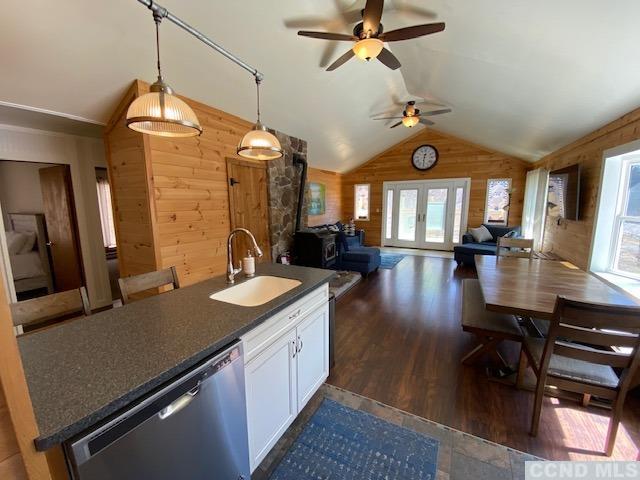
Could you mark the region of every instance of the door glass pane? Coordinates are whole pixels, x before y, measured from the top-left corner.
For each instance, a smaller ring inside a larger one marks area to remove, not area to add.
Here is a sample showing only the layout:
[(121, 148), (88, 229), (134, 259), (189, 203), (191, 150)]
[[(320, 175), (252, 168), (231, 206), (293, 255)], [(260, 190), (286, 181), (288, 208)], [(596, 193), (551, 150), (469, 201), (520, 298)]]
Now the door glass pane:
[(438, 189), (428, 189), (427, 194), (426, 228), (425, 239), (428, 242), (443, 243), (445, 239), (446, 208), (448, 188), (440, 188)]
[(453, 243), (460, 243), (460, 233), (462, 217), (463, 199), (464, 189), (461, 187), (457, 187), (456, 190), (455, 205), (454, 214), (453, 237)]
[(418, 189), (413, 189), (411, 190), (400, 190), (399, 201), (398, 235), (398, 239), (401, 240), (415, 241), (416, 235), (416, 215), (417, 209)]
[(623, 221), (621, 227), (619, 242), (617, 259), (615, 268), (621, 272), (628, 273), (635, 275), (640, 275), (640, 224), (635, 222)]
[(389, 189), (387, 192), (386, 205), (386, 214), (385, 239), (392, 239), (392, 230), (393, 208), (393, 190)]
[(625, 215), (630, 216), (640, 216), (640, 164), (631, 164), (629, 172), (629, 178), (627, 202), (625, 210)]

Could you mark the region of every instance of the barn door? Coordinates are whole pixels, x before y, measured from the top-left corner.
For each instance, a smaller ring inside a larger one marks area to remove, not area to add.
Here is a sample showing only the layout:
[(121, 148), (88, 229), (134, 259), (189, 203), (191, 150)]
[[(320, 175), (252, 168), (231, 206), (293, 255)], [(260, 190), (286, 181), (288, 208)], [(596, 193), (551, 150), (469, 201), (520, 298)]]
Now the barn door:
[[(268, 186), (266, 163), (229, 158), (227, 162), (227, 173), (229, 185), (229, 199), (231, 228), (246, 228), (253, 234), (264, 255), (260, 261), (271, 261), (271, 256), (267, 190)], [(234, 248), (236, 266), (239, 259), (244, 257), (251, 245), (247, 235), (241, 235), (236, 236)]]
[(72, 189), (70, 169), (69, 165), (59, 165), (54, 167), (43, 168), (39, 170), (40, 180), (48, 239), (48, 246), (52, 263), (55, 291), (63, 291), (78, 288), (84, 284), (82, 262)]

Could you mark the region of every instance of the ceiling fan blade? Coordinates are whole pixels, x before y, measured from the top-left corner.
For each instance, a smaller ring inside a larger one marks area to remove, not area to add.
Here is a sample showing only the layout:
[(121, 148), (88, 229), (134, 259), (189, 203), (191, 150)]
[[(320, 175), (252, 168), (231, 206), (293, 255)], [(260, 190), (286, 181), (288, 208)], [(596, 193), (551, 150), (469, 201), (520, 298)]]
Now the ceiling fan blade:
[(384, 0), (367, 0), (362, 17), (363, 19), (363, 27), (364, 33), (370, 32), (374, 35), (378, 34), (384, 4)]
[(342, 18), (347, 24), (351, 24), (358, 23), (363, 20), (362, 19), (362, 14), (360, 9), (356, 10), (353, 10), (345, 12), (340, 11), (342, 12), (339, 13)]
[(373, 118), (373, 120), (385, 120), (396, 119), (400, 119), (404, 117), (400, 116), (395, 116), (393, 117), (385, 117)]
[(352, 49), (350, 49), (330, 65), (326, 70), (328, 71), (332, 71), (336, 69), (345, 63), (349, 60), (354, 56), (354, 53)]
[(394, 128), (402, 124), (402, 121), (400, 121), (396, 123), (389, 128)]
[(420, 112), (420, 116), (433, 116), (448, 113), (449, 113), (453, 110), (446, 108), (448, 109), (444, 109), (426, 112)]
[(378, 54), (377, 59), (389, 68), (393, 70), (398, 69), (401, 65), (398, 59), (387, 48), (383, 48), (379, 55)]
[(418, 25), (385, 32), (379, 36), (380, 40), (387, 42), (406, 40), (415, 38), (439, 32), (445, 30), (445, 23), (432, 23), (430, 24)]
[(304, 36), (314, 38), (327, 40), (348, 41), (355, 41), (359, 39), (352, 35), (343, 34), (327, 32), (300, 31), (299, 31), (297, 35)]
[(419, 123), (430, 126), (435, 125), (435, 123), (429, 120), (424, 118), (420, 118)]

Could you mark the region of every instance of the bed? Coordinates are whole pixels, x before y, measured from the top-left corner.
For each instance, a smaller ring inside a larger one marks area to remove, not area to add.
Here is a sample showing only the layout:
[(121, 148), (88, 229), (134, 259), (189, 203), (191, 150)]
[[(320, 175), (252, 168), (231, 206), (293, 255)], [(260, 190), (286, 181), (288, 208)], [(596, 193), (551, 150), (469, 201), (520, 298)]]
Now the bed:
[(28, 233), (35, 234), (35, 240), (31, 249), (18, 253), (9, 255), (16, 294), (33, 290), (46, 288), (48, 293), (54, 293), (53, 280), (48, 251), (44, 214), (24, 214), (8, 213), (10, 231), (6, 234), (17, 233)]

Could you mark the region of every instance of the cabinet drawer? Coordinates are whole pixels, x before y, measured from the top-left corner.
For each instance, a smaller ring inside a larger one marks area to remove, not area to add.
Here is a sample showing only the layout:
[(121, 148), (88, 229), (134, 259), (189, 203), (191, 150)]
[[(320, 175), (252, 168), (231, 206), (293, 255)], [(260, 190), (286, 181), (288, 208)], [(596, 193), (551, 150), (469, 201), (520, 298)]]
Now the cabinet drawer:
[(328, 301), (328, 284), (325, 284), (267, 320), (241, 337), (244, 345), (245, 351), (244, 359), (246, 364), (262, 350), (268, 346), (284, 333), (298, 323), (311, 311), (323, 303)]

